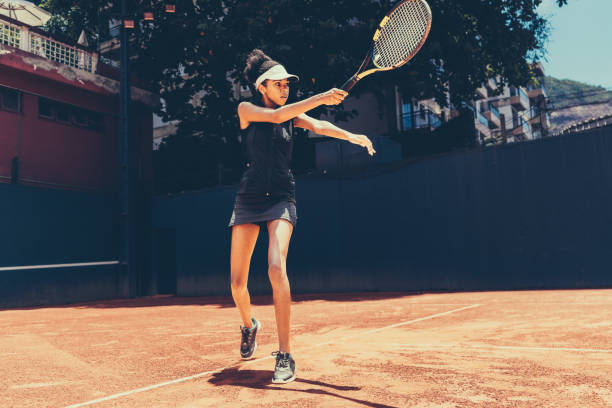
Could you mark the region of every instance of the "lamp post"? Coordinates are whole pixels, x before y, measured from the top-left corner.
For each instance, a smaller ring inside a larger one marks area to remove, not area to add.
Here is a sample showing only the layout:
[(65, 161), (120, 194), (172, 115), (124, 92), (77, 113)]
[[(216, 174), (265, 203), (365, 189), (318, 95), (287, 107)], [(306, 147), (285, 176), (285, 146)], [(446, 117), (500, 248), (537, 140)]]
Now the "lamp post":
[[(135, 210), (135, 203), (137, 187), (134, 177), (134, 168), (135, 156), (134, 141), (130, 114), (131, 88), (129, 72), (129, 29), (134, 29), (134, 19), (128, 18), (127, 5), (127, 0), (121, 0), (120, 56), (120, 202), (120, 252), (119, 257), (120, 277), (128, 277), (128, 297), (138, 297), (142, 292), (142, 275), (141, 271), (143, 264), (136, 253), (137, 235), (138, 230)], [(174, 4), (166, 4), (166, 12), (174, 13), (176, 9)], [(152, 21), (154, 15), (150, 12), (145, 12), (143, 20)]]
[(131, 150), (129, 104), (131, 99), (128, 60), (128, 34), (125, 22), (127, 14), (126, 0), (121, 0), (120, 54), (120, 231), (121, 237), (120, 266), (121, 276), (128, 276), (128, 296), (132, 297), (138, 294), (138, 283), (134, 253), (135, 242), (134, 221), (132, 214), (133, 201), (132, 192), (133, 187), (131, 163), (132, 154)]

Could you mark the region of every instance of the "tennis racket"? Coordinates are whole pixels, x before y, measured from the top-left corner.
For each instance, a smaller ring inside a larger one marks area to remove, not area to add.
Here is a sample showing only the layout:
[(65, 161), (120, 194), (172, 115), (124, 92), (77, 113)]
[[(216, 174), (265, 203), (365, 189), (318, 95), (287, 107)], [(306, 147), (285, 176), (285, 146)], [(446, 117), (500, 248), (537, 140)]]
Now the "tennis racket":
[(403, 65), (415, 56), (425, 42), (430, 31), (432, 19), (431, 9), (425, 0), (403, 0), (387, 13), (380, 23), (373, 37), (373, 43), (358, 71), (342, 85), (341, 89), (348, 91), (354, 87), (358, 81), (375, 72), (395, 69)]

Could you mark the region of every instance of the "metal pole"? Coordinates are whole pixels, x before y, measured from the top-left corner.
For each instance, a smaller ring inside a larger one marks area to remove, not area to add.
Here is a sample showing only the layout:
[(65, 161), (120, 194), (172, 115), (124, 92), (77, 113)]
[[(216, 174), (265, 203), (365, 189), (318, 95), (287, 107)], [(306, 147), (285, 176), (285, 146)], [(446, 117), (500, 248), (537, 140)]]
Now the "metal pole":
[(130, 134), (130, 90), (128, 40), (128, 33), (124, 23), (127, 13), (126, 0), (121, 0), (121, 13), (120, 50), (121, 54), (120, 65), (120, 236), (121, 244), (120, 259), (120, 270), (122, 278), (128, 277), (128, 296), (133, 297), (138, 295), (137, 289), (136, 268), (134, 260), (134, 235), (132, 209), (133, 204), (132, 189), (132, 150)]
[(19, 181), (20, 160), (21, 156), (21, 133), (22, 101), (23, 93), (18, 91), (17, 97), (18, 105), (17, 116), (18, 114), (17, 131), (17, 155), (12, 159), (11, 174), (11, 183), (16, 185)]
[(546, 121), (546, 114), (547, 108), (545, 98), (541, 94), (539, 99), (540, 121), (540, 127), (542, 131), (542, 137), (547, 137), (549, 131), (548, 126), (547, 128), (548, 124)]

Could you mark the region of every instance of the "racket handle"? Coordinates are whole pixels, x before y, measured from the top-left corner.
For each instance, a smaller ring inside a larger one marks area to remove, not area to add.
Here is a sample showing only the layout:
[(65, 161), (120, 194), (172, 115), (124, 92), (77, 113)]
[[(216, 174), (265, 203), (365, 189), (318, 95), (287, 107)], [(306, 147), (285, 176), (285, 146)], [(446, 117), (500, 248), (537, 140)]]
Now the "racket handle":
[(350, 79), (345, 82), (341, 87), (342, 90), (347, 91), (347, 92), (351, 90), (359, 80), (359, 78), (355, 75), (353, 75)]

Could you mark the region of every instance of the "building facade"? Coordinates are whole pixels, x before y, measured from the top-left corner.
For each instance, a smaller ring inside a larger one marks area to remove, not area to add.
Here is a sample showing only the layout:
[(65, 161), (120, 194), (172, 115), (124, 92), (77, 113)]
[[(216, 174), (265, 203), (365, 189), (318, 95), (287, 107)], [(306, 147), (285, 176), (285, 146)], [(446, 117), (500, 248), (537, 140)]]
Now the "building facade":
[[(0, 182), (40, 186), (112, 192), (119, 191), (119, 73), (117, 69), (101, 63), (95, 50), (60, 38), (50, 36), (44, 31), (8, 17), (0, 16)], [(145, 184), (152, 181), (151, 144), (153, 134), (152, 111), (159, 105), (159, 96), (149, 90), (143, 85), (132, 86), (132, 142), (135, 148), (138, 179)]]
[[(433, 99), (420, 99), (399, 93), (398, 87), (392, 86), (385, 90), (382, 105), (372, 94), (365, 94), (359, 98), (349, 97), (344, 101), (345, 109), (358, 111), (359, 115), (347, 122), (337, 124), (348, 130), (375, 136), (390, 136), (399, 140), (433, 133), (452, 120), (467, 112), (473, 116), (473, 125), (470, 130), (465, 127), (463, 121), (457, 125), (457, 132), (473, 131), (474, 142), (483, 146), (532, 140), (550, 136), (550, 117), (546, 107), (547, 96), (545, 87), (541, 83), (545, 74), (540, 63), (531, 66), (537, 81), (526, 87), (502, 85), (494, 78), (489, 79), (475, 90), (474, 99), (455, 107), (451, 102), (448, 94), (447, 107), (442, 107)], [(452, 132), (453, 124), (449, 123), (444, 131)], [(363, 160), (372, 161), (364, 156)], [(333, 121), (331, 117), (324, 118)]]
[(524, 87), (509, 86), (505, 85), (501, 88), (501, 92), (497, 94), (499, 83), (497, 79), (493, 78), (488, 79), (482, 86), (476, 89), (476, 98), (468, 103), (474, 114), (478, 141), (484, 145), (507, 143), (538, 139), (550, 135), (550, 116), (547, 110), (547, 95), (545, 87), (541, 83), (544, 76), (544, 72), (540, 62), (531, 66), (537, 82)]

